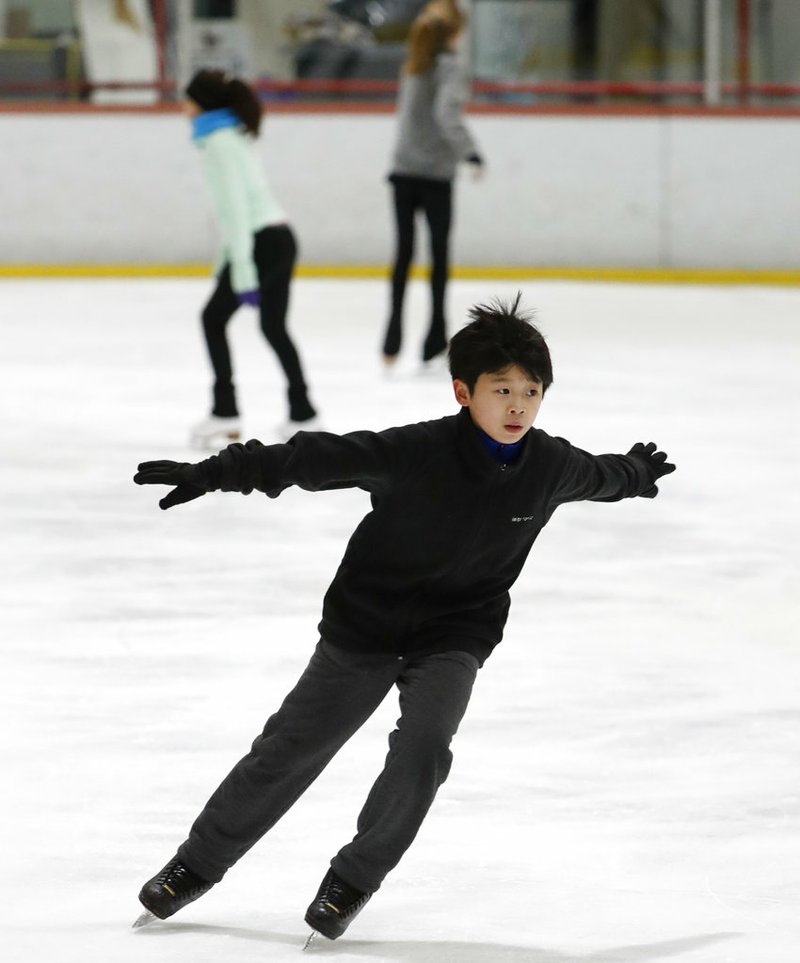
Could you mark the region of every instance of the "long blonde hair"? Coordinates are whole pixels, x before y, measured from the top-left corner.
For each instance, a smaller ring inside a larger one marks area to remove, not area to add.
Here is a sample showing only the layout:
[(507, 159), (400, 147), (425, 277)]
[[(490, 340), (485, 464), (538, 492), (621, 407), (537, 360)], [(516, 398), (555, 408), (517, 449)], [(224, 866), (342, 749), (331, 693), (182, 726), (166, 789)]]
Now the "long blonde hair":
[(436, 58), (461, 31), (466, 23), (466, 18), (454, 0), (431, 0), (411, 24), (407, 42), (407, 54), (403, 69), (406, 73), (414, 75), (424, 73), (431, 68)]

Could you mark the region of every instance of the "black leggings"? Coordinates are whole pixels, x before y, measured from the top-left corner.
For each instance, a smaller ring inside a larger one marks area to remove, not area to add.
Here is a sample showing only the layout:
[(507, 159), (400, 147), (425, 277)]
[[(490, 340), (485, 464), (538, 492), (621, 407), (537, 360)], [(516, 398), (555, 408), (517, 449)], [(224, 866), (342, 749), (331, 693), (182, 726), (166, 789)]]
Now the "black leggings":
[(415, 216), (418, 210), (423, 211), (429, 227), (431, 258), (431, 318), (423, 349), (423, 360), (428, 360), (445, 350), (447, 342), (444, 308), (445, 290), (449, 272), (449, 236), (452, 219), (452, 181), (396, 175), (390, 178), (393, 188), (397, 235), (395, 260), (391, 282), (391, 311), (383, 346), (384, 355), (393, 356), (400, 351), (402, 339), (402, 312), (408, 274), (414, 253)]
[[(288, 384), (289, 418), (295, 421), (307, 420), (317, 414), (310, 403), (299, 356), (286, 328), (290, 284), (297, 253), (297, 245), (291, 228), (285, 224), (263, 228), (254, 235), (254, 260), (257, 268), (260, 298), (260, 327), (267, 341), (275, 353), (285, 373)], [(226, 331), (228, 323), (240, 305), (231, 284), (230, 265), (226, 263), (217, 279), (217, 285), (202, 313), (202, 323), (214, 378), (212, 414), (222, 417), (232, 417), (238, 414), (230, 351)]]

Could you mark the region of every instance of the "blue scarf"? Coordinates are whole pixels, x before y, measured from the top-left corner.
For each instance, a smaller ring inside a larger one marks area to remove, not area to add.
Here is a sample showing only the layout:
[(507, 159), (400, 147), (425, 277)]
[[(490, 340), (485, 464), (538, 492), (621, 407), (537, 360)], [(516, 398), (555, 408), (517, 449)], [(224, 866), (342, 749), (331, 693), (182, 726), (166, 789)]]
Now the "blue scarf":
[(481, 442), (494, 459), (503, 464), (508, 464), (514, 462), (519, 455), (525, 438), (520, 439), (518, 442), (507, 444), (498, 442), (476, 425), (475, 427)]
[(192, 118), (192, 139), (196, 141), (219, 129), (229, 127), (238, 127), (242, 125), (241, 119), (228, 107), (203, 112)]

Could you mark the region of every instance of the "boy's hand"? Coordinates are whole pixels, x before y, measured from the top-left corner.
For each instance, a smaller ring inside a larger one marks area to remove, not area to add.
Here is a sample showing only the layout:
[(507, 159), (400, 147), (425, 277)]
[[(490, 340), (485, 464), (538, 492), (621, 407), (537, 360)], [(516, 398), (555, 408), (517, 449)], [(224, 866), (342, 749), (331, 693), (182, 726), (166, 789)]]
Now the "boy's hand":
[[(667, 453), (657, 450), (656, 444), (652, 442), (645, 444), (638, 442), (627, 452), (628, 456), (640, 459), (646, 463), (654, 482), (663, 476), (675, 471), (676, 465), (667, 462)], [(654, 483), (651, 487), (640, 493), (639, 497), (654, 498), (658, 493), (658, 487)]]
[(140, 485), (155, 484), (177, 486), (158, 502), (162, 510), (190, 501), (206, 494), (206, 488), (200, 484), (200, 473), (197, 465), (166, 460), (141, 462), (133, 479), (135, 483)]

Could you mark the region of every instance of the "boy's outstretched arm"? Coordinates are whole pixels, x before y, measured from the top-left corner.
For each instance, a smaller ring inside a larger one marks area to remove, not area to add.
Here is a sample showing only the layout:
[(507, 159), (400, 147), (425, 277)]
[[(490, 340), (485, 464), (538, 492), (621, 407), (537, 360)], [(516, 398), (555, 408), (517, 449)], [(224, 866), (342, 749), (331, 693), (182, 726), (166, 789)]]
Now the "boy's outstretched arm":
[(637, 443), (625, 454), (608, 454), (594, 455), (573, 446), (562, 439), (554, 439), (562, 448), (565, 458), (560, 471), (553, 496), (553, 503), (557, 505), (573, 501), (588, 500), (602, 502), (612, 502), (631, 497), (655, 497), (658, 493), (657, 481), (663, 476), (675, 471), (676, 466), (668, 461), (666, 453), (658, 450), (655, 443)]
[(363, 431), (340, 436), (324, 432), (300, 432), (286, 444), (264, 445), (256, 440), (232, 444), (217, 454), (195, 464), (165, 460), (140, 463), (133, 480), (137, 485), (171, 485), (174, 489), (158, 502), (164, 510), (192, 500), (212, 491), (250, 493), (256, 489), (274, 498), (289, 486), (297, 486), (308, 491), (318, 491), (357, 486), (373, 494), (391, 483), (418, 470), (420, 455), (417, 439), (428, 431), (423, 425), (389, 429), (378, 433)]

